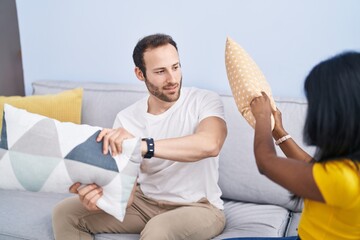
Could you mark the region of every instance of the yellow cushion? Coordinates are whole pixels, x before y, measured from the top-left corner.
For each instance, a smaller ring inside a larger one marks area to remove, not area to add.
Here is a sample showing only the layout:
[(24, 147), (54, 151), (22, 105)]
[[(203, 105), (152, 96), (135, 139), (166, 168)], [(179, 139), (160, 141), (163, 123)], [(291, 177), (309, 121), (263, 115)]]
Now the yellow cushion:
[(46, 116), (50, 118), (53, 118), (63, 122), (72, 122), (77, 124), (81, 123), (81, 116), (82, 98), (83, 92), (82, 88), (75, 88), (77, 89), (68, 90), (57, 94), (41, 95), (35, 95), (23, 97), (19, 96), (12, 96), (8, 97), (0, 96), (0, 131), (1, 133), (4, 105), (6, 103), (15, 107), (24, 109), (30, 112)]
[[(260, 96), (263, 90), (270, 98), (272, 108), (276, 111), (276, 106), (272, 96), (271, 89), (262, 72), (257, 65), (244, 49), (232, 39), (228, 37), (226, 41), (225, 58), (226, 69), (228, 78), (235, 102), (240, 112), (250, 125), (254, 128), (255, 126), (255, 120), (251, 111), (250, 104), (253, 98)], [(271, 126), (273, 130), (274, 124), (274, 119), (271, 115)]]

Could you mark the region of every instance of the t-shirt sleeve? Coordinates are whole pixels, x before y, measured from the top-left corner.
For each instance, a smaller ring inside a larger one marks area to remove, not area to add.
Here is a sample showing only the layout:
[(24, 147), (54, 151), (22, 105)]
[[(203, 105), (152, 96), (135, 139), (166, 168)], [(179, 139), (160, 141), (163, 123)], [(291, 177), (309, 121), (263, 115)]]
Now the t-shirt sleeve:
[(359, 201), (360, 194), (360, 180), (359, 175), (354, 164), (349, 160), (344, 160), (342, 161), (332, 161), (324, 163), (315, 163), (313, 169), (313, 174), (317, 185), (324, 198), (326, 203), (333, 206), (342, 207), (350, 207), (357, 201)]
[(199, 117), (199, 121), (200, 121), (208, 117), (214, 116), (222, 119), (225, 120), (224, 108), (223, 103), (220, 97), (217, 93), (209, 91), (204, 91), (204, 94), (201, 103)]
[(114, 129), (119, 128), (124, 126), (121, 124), (121, 117), (119, 112), (115, 118), (113, 125), (113, 126)]

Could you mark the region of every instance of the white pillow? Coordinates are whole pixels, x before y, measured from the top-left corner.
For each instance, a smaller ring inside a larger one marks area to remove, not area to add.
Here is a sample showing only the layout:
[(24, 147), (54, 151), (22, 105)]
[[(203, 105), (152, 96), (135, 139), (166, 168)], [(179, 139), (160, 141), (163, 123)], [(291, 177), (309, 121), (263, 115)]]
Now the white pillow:
[[(251, 111), (250, 104), (253, 98), (260, 96), (262, 91), (266, 93), (269, 97), (273, 110), (276, 110), (275, 102), (272, 96), (271, 89), (259, 67), (257, 65), (244, 49), (232, 39), (228, 37), (226, 41), (225, 58), (225, 62), (227, 74), (231, 89), (238, 109), (243, 116), (252, 127), (255, 128), (255, 120)], [(274, 119), (271, 115), (271, 129), (274, 129)]]
[(142, 158), (140, 150), (141, 138), (126, 139), (123, 144), (123, 153), (113, 158), (110, 154), (104, 155), (102, 151), (102, 142), (97, 142), (96, 138), (102, 128), (85, 125), (80, 125), (68, 122), (62, 122), (40, 115), (31, 113), (5, 104), (0, 146), (0, 188), (9, 189), (66, 193), (71, 185), (76, 182), (87, 184), (95, 183), (103, 188), (103, 195), (97, 202), (98, 207), (122, 221), (124, 217), (128, 200), (137, 177)]

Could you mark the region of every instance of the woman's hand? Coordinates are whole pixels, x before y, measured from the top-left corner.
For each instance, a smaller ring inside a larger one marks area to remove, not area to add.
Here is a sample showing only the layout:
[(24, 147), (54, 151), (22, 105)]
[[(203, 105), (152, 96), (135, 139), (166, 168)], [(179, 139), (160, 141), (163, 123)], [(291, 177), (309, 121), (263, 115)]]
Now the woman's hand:
[(250, 104), (251, 110), (255, 118), (255, 120), (261, 117), (270, 117), (272, 112), (272, 107), (271, 109), (270, 101), (266, 93), (265, 92), (261, 92), (262, 94), (262, 96), (256, 97), (252, 100)]
[(283, 126), (282, 119), (282, 115), (278, 108), (277, 110), (272, 112), (273, 116), (274, 116), (275, 124), (272, 134), (274, 139), (276, 140), (288, 134), (285, 130)]

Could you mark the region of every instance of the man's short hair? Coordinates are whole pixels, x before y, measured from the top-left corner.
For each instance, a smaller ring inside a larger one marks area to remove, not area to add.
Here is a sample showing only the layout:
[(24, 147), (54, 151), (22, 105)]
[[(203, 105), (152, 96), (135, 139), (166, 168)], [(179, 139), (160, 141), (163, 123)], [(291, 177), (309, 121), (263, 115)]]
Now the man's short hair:
[(170, 44), (174, 46), (177, 51), (177, 43), (173, 40), (171, 36), (164, 34), (152, 34), (154, 35), (149, 35), (139, 40), (133, 51), (133, 59), (135, 66), (139, 68), (142, 72), (145, 78), (146, 76), (146, 69), (144, 59), (144, 53), (147, 49), (151, 49), (166, 45), (166, 44)]

